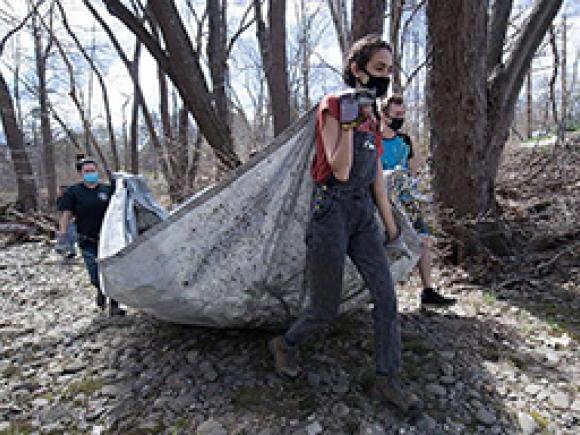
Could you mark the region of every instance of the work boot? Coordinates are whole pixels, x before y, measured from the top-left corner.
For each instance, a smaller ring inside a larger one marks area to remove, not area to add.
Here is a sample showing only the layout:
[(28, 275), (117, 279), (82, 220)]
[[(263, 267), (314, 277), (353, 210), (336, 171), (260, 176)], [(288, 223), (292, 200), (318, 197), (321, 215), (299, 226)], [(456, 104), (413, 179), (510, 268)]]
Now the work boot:
[(410, 416), (418, 416), (421, 412), (423, 408), (423, 404), (419, 398), (414, 394), (403, 391), (401, 385), (395, 377), (382, 375), (377, 375), (374, 387), (374, 393), (377, 398), (383, 402), (387, 402), (397, 407), (403, 413)]
[(106, 299), (104, 295), (101, 291), (101, 290), (97, 288), (97, 292), (96, 299), (95, 299), (97, 307), (102, 310), (104, 310), (106, 302)]
[(109, 310), (109, 315), (112, 316), (119, 316), (121, 317), (126, 315), (126, 311), (120, 308), (118, 303), (115, 299), (110, 299)]
[(429, 305), (441, 307), (446, 307), (454, 305), (458, 299), (450, 297), (446, 297), (440, 294), (432, 288), (428, 287), (423, 289), (421, 296), (421, 305)]
[(274, 358), (275, 371), (280, 375), (293, 379), (297, 378), (300, 372), (297, 361), (297, 349), (293, 346), (289, 346), (283, 336), (277, 336), (270, 341), (268, 346)]

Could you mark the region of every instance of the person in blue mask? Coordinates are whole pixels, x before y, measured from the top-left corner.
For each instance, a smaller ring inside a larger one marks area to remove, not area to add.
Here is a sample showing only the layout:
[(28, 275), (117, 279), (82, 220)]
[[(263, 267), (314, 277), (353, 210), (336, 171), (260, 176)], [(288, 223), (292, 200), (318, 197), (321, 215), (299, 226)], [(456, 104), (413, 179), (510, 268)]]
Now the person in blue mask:
[[(96, 160), (86, 158), (77, 162), (77, 169), (82, 181), (67, 188), (59, 202), (59, 209), (62, 213), (59, 222), (59, 228), (56, 247), (57, 253), (66, 248), (67, 237), (66, 232), (69, 223), (74, 216), (77, 226), (78, 242), (91, 283), (97, 289), (96, 304), (102, 311), (106, 307), (106, 298), (100, 288), (97, 263), (99, 236), (104, 216), (114, 190), (110, 185), (100, 183)], [(109, 314), (113, 316), (121, 316), (125, 314), (116, 300), (110, 299), (109, 304)]]
[[(410, 137), (400, 131), (405, 121), (405, 109), (403, 97), (399, 95), (393, 95), (384, 101), (381, 108), (381, 123), (383, 152), (381, 160), (383, 170), (391, 170), (399, 168), (415, 179), (418, 173), (418, 166), (417, 159)], [(422, 238), (423, 244), (423, 250), (418, 264), (418, 268), (423, 287), (421, 295), (421, 305), (442, 307), (456, 304), (456, 298), (442, 296), (433, 286), (431, 274), (431, 255), (432, 243), (429, 237), (429, 230), (420, 212), (416, 211), (412, 199), (399, 196), (400, 203), (410, 209), (414, 209), (409, 216), (415, 229)]]

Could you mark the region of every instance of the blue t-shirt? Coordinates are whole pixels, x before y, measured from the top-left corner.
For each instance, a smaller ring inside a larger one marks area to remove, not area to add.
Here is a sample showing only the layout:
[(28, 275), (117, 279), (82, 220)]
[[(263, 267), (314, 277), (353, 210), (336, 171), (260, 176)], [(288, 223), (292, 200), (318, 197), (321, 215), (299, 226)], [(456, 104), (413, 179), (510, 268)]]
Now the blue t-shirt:
[(383, 149), (381, 160), (383, 170), (391, 170), (400, 165), (404, 170), (409, 170), (408, 160), (409, 162), (410, 149), (409, 145), (405, 142), (401, 136), (398, 135), (390, 139), (384, 138), (382, 139)]

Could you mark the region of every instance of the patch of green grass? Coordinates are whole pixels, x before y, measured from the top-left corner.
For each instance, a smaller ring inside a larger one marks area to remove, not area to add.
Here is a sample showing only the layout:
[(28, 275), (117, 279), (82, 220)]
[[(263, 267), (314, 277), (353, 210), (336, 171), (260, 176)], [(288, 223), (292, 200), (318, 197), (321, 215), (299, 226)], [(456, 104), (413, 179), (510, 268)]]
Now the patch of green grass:
[(538, 411), (534, 410), (533, 410), (529, 413), (541, 430), (544, 430), (548, 425), (548, 420), (541, 415)]
[(533, 315), (544, 320), (554, 334), (559, 334), (566, 332), (575, 342), (580, 342), (580, 318), (577, 314), (577, 308), (572, 306), (547, 302), (537, 302), (524, 305), (523, 308)]
[(493, 292), (489, 291), (485, 291), (482, 296), (485, 304), (490, 305), (491, 305), (495, 304), (496, 300), (496, 296)]
[(26, 435), (30, 434), (33, 430), (30, 424), (26, 422), (13, 421), (8, 429), (0, 431), (0, 435)]
[(501, 359), (501, 354), (500, 350), (494, 347), (487, 347), (483, 349), (482, 348), (481, 355), (485, 360), (493, 362), (497, 362)]
[(63, 393), (63, 399), (73, 400), (76, 395), (83, 393), (88, 397), (89, 396), (100, 389), (104, 386), (104, 381), (101, 379), (89, 377), (73, 382), (67, 386)]
[(508, 361), (515, 367), (516, 367), (521, 370), (525, 370), (528, 366), (528, 361), (524, 358), (522, 356), (515, 354), (513, 354), (508, 356)]

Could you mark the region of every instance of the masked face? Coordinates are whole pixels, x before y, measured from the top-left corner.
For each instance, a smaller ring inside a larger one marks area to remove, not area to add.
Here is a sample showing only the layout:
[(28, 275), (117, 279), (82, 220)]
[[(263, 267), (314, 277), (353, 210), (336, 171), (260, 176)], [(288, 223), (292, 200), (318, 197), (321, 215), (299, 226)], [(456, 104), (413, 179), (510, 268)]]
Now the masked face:
[(399, 131), (402, 127), (404, 123), (404, 118), (393, 118), (391, 119), (390, 128), (394, 131)]
[(95, 171), (91, 171), (89, 172), (84, 172), (83, 175), (83, 179), (86, 183), (91, 184), (96, 184), (98, 181), (99, 177), (97, 172)]
[(390, 84), (390, 79), (388, 76), (386, 77), (377, 76), (373, 75), (365, 69), (364, 72), (368, 75), (368, 80), (363, 86), (370, 89), (374, 90), (377, 98), (383, 97), (387, 92), (389, 88)]
[(359, 67), (354, 62), (350, 69), (358, 81), (358, 86), (371, 89), (375, 92), (377, 98), (383, 97), (388, 91), (390, 83), (390, 75), (392, 71), (392, 53), (387, 49), (380, 49), (373, 54), (365, 65)]
[(81, 169), (81, 175), (84, 182), (88, 184), (95, 184), (97, 183), (99, 178), (97, 168), (95, 164), (91, 163), (84, 163)]

